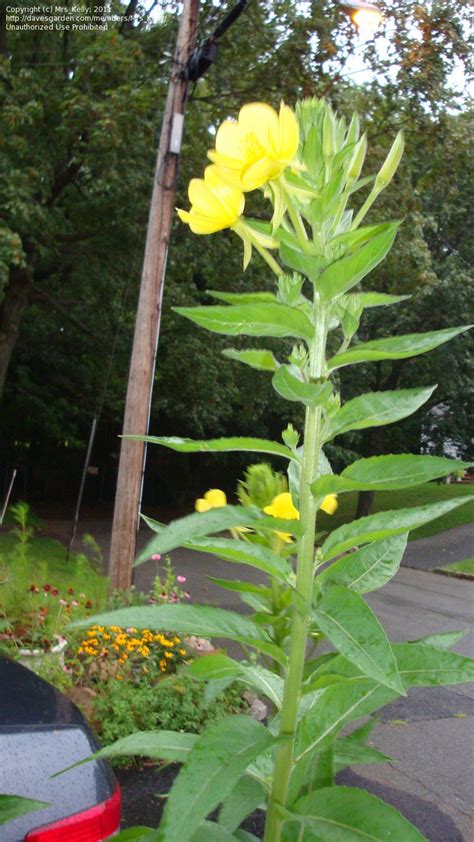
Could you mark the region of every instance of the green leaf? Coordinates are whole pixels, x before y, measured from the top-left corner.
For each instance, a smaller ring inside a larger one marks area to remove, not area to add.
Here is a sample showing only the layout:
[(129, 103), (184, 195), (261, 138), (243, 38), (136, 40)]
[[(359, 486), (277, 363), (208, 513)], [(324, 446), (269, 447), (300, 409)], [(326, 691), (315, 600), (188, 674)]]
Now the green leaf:
[(343, 557), (322, 571), (315, 580), (315, 587), (323, 590), (334, 585), (343, 585), (358, 593), (363, 594), (378, 589), (388, 582), (396, 573), (400, 565), (407, 544), (408, 532), (382, 541), (377, 541), (355, 552)]
[(279, 366), (278, 362), (271, 351), (264, 349), (257, 350), (255, 349), (240, 350), (229, 348), (231, 349), (223, 349), (222, 354), (226, 357), (241, 362), (257, 370), (268, 371), (273, 372), (277, 370)]
[(328, 361), (328, 367), (333, 370), (340, 367), (362, 362), (395, 359), (403, 359), (419, 355), (430, 351), (469, 329), (472, 325), (416, 334), (409, 334), (370, 341), (356, 345), (343, 353), (336, 355)]
[(325, 541), (321, 549), (321, 557), (324, 562), (352, 547), (379, 540), (413, 530), (431, 521), (468, 502), (473, 498), (469, 495), (460, 498), (442, 501), (424, 506), (380, 512), (343, 525), (334, 530)]
[(257, 304), (253, 303), (236, 306), (206, 306), (193, 308), (183, 307), (173, 307), (174, 311), (192, 321), (198, 325), (216, 333), (227, 335), (269, 336), (279, 338), (291, 336), (307, 340), (313, 339), (314, 330), (311, 323), (304, 313), (297, 309), (278, 303), (265, 303)]
[(272, 379), (272, 384), (275, 390), (279, 395), (287, 400), (300, 402), (309, 407), (314, 408), (321, 405), (329, 398), (332, 393), (332, 384), (328, 381), (321, 384), (304, 382), (293, 374), (288, 366), (282, 365), (274, 375)]
[(383, 293), (367, 291), (369, 292), (351, 293), (350, 296), (358, 301), (361, 307), (365, 309), (382, 306), (388, 306), (393, 304), (400, 303), (411, 298), (411, 295), (394, 295)]
[(288, 561), (274, 553), (268, 548), (263, 545), (217, 537), (203, 538), (197, 540), (187, 541), (183, 544), (186, 548), (215, 555), (227, 561), (251, 566), (279, 579), (286, 582), (293, 576), (293, 570)]
[(262, 628), (247, 617), (234, 612), (211, 606), (172, 604), (157, 606), (148, 605), (124, 608), (96, 615), (72, 623), (70, 627), (77, 627), (97, 624), (106, 626), (115, 625), (122, 627), (146, 628), (155, 630), (174, 631), (181, 634), (190, 634), (203, 637), (221, 637), (234, 639), (245, 638), (268, 639)]
[(343, 586), (336, 585), (323, 592), (322, 596), (316, 603), (313, 610), (313, 617), (337, 650), (358, 667), (363, 673), (401, 694), (406, 694), (398, 672), (396, 660), (384, 630), (373, 612), (359, 594)]
[(262, 439), (247, 437), (237, 437), (206, 440), (195, 440), (177, 437), (165, 437), (128, 435), (123, 438), (134, 439), (160, 445), (176, 451), (185, 453), (196, 452), (230, 452), (235, 451), (258, 452), (282, 456), (288, 459), (295, 459), (293, 452), (283, 444)]
[(199, 680), (219, 679), (234, 676), (244, 683), (248, 684), (272, 701), (276, 708), (281, 708), (283, 692), (283, 679), (275, 673), (261, 666), (240, 663), (225, 655), (218, 654), (199, 657), (188, 666), (186, 672), (190, 675)]
[(223, 589), (245, 594), (246, 592), (268, 598), (270, 598), (272, 593), (270, 588), (266, 588), (260, 585), (256, 585), (250, 582), (243, 582), (239, 580), (231, 580), (210, 576), (206, 576), (207, 579)]
[(421, 644), (444, 650), (449, 650), (461, 639), (469, 632), (469, 629), (463, 629), (465, 630), (435, 634), (424, 637), (414, 641), (409, 642), (413, 644)]
[(137, 826), (126, 830), (113, 837), (115, 842), (152, 842), (152, 840), (156, 839), (156, 830), (143, 826)]
[[(303, 712), (297, 727), (297, 733), (295, 753), (295, 762), (299, 763), (306, 757), (316, 751), (321, 751), (331, 744), (344, 725), (372, 712), (395, 698), (398, 694), (365, 677), (361, 676), (320, 689), (304, 699), (306, 709), (302, 708)], [(352, 676), (356, 668), (340, 655), (341, 662), (349, 665)], [(327, 669), (331, 670), (330, 664)]]
[(368, 722), (346, 736), (337, 738), (334, 744), (335, 760), (335, 765), (336, 773), (346, 767), (356, 765), (363, 765), (375, 763), (382, 763), (390, 761), (392, 758), (384, 754), (371, 746), (367, 745), (366, 741), (377, 723), (377, 719), (370, 719)]
[(390, 230), (392, 223), (382, 223), (373, 225), (360, 227), (356, 229), (347, 231), (334, 237), (331, 241), (331, 246), (341, 245), (345, 245), (348, 250), (352, 253), (360, 246), (371, 241), (376, 237)]
[(259, 529), (287, 532), (296, 535), (301, 534), (301, 528), (298, 520), (284, 520), (265, 515), (259, 508), (251, 506), (223, 506), (200, 513), (196, 512), (172, 522), (166, 526), (145, 516), (142, 517), (152, 530), (158, 533), (138, 556), (134, 565), (139, 565), (150, 558), (155, 553), (164, 554), (177, 547), (186, 545), (195, 539), (205, 537), (210, 534), (241, 526), (254, 526)]
[(48, 807), (49, 803), (19, 796), (6, 794), (0, 794), (0, 825), (31, 812)]
[(264, 726), (247, 716), (229, 716), (211, 725), (198, 740), (184, 765), (169, 794), (158, 833), (157, 842), (187, 842), (192, 839), (202, 820), (230, 794), (250, 763), (274, 743), (274, 738)]
[(214, 822), (208, 821), (204, 821), (193, 836), (191, 842), (235, 842), (236, 839), (234, 835)]
[(323, 272), (318, 281), (318, 288), (322, 297), (326, 299), (331, 299), (346, 292), (352, 288), (384, 259), (392, 245), (401, 222), (387, 223), (387, 229), (373, 238), (367, 243), (350, 255), (342, 258), (329, 265)]
[(206, 290), (206, 294), (207, 294), (216, 299), (221, 300), (229, 304), (250, 304), (261, 303), (276, 302), (276, 295), (270, 291), (258, 292), (249, 292), (239, 293), (225, 292), (210, 290)]
[(322, 476), (312, 484), (313, 495), (319, 499), (330, 493), (343, 493), (351, 491), (370, 490), (398, 490), (426, 483), (433, 479), (448, 475), (459, 470), (467, 470), (472, 463), (458, 461), (442, 457), (404, 454), (387, 455), (358, 460), (344, 469), (341, 475)]
[(385, 425), (398, 421), (412, 414), (426, 402), (435, 390), (436, 386), (425, 388), (403, 389), (394, 391), (372, 392), (357, 397), (347, 402), (337, 412), (331, 422), (329, 433), (324, 440), (329, 441), (335, 437), (349, 431)]
[(464, 683), (474, 681), (474, 659), (451, 652), (442, 650), (422, 643), (402, 643), (393, 645), (393, 651), (397, 661), (400, 674), (406, 688), (417, 686), (434, 686)]
[(138, 756), (173, 762), (184, 762), (191, 750), (198, 735), (164, 730), (162, 731), (151, 731), (137, 732), (121, 739), (101, 749), (89, 757), (74, 765), (80, 765), (91, 760)]
[(248, 816), (262, 803), (266, 802), (266, 795), (265, 791), (259, 782), (244, 775), (239, 781), (222, 806), (219, 816), (219, 825), (231, 832), (235, 831), (244, 820)]
[[(428, 842), (423, 835), (394, 808), (373, 795), (361, 789), (339, 786), (334, 786), (315, 791), (299, 799), (292, 808), (292, 813), (299, 824), (286, 824), (282, 842), (311, 842), (315, 840), (327, 842), (355, 842), (360, 839), (375, 842)], [(310, 834), (300, 835), (300, 824), (309, 829)], [(286, 818), (290, 822), (290, 814)]]
[(234, 834), (235, 838), (241, 842), (261, 842), (261, 839), (257, 837), (251, 833), (242, 829), (238, 829)]
[(281, 229), (279, 229), (278, 236), (281, 241), (280, 248), (280, 256), (284, 264), (288, 267), (298, 272), (306, 277), (314, 283), (316, 283), (321, 273), (322, 262), (321, 257), (314, 255), (307, 255), (298, 248), (293, 248), (289, 235)]

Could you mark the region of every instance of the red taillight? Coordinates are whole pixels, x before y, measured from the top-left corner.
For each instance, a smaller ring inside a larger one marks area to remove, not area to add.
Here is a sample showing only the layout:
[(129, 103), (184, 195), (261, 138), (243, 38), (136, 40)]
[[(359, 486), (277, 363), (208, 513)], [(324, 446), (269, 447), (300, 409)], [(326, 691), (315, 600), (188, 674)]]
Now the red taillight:
[(25, 842), (99, 842), (108, 838), (119, 829), (121, 816), (121, 794), (119, 785), (117, 784), (115, 791), (111, 798), (85, 811), (73, 815), (32, 831), (25, 838)]

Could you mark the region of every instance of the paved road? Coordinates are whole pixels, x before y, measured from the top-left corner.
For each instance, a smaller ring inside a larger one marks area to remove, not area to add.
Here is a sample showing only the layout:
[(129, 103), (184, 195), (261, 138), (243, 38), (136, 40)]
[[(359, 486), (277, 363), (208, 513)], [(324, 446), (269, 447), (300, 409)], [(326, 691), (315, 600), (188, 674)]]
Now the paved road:
[(402, 562), (402, 566), (420, 569), (431, 569), (474, 557), (474, 524), (470, 523), (455, 527), (443, 533), (409, 542)]

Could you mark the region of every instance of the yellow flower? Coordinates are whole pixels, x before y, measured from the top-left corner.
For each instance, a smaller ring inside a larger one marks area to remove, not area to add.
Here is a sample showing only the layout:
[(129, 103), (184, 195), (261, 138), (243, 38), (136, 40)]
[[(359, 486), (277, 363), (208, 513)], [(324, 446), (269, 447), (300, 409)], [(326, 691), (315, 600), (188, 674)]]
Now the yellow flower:
[(330, 494), (325, 496), (319, 508), (330, 515), (334, 514), (338, 507), (337, 494)]
[(185, 656), (186, 654), (186, 650), (184, 649), (178, 649), (179, 653), (181, 656)]
[(203, 498), (196, 499), (195, 508), (197, 512), (204, 512), (214, 508), (223, 507), (227, 505), (227, 499), (225, 493), (218, 489), (211, 489), (205, 493)]
[(251, 191), (278, 177), (295, 156), (299, 142), (299, 133), (298, 124), (294, 113), (287, 105), (281, 104), (279, 114), (268, 104), (255, 102), (246, 105), (240, 110), (238, 122), (227, 120), (221, 125), (216, 136), (216, 148), (208, 153), (209, 158), (223, 170), (222, 177), (241, 187), (245, 191)]
[(172, 659), (173, 656), (172, 653), (167, 651), (167, 652), (164, 653), (164, 657), (170, 659)]
[(189, 224), (192, 232), (196, 234), (210, 234), (226, 228), (230, 228), (237, 223), (244, 210), (245, 200), (242, 191), (224, 183), (217, 167), (210, 166), (205, 169), (204, 179), (192, 179), (189, 184), (188, 193), (192, 208), (189, 212), (177, 208), (177, 213), (182, 221)]
[[(293, 503), (291, 495), (289, 492), (283, 492), (273, 498), (271, 505), (264, 507), (263, 511), (267, 514), (272, 515), (273, 517), (285, 519), (287, 520), (300, 519), (300, 514)], [(276, 535), (283, 541), (286, 543), (291, 543), (292, 539), (291, 535), (287, 533), (276, 531)]]

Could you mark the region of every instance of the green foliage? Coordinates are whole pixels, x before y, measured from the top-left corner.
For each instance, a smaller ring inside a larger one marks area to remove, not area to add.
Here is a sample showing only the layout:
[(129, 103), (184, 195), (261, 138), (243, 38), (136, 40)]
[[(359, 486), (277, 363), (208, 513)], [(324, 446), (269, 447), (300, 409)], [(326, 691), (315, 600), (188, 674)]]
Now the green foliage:
[[(218, 694), (210, 706), (205, 704), (203, 684), (183, 674), (165, 677), (156, 685), (111, 681), (98, 694), (93, 703), (93, 718), (103, 744), (108, 746), (126, 738), (138, 731), (158, 731), (184, 732), (183, 739), (188, 735), (201, 733), (207, 726), (231, 714), (246, 711), (248, 706), (242, 696), (242, 685), (233, 685)], [(150, 736), (140, 744), (131, 740), (115, 746), (112, 751), (105, 751), (102, 756), (107, 757), (142, 756), (165, 760), (182, 761), (184, 757), (175, 751), (166, 755), (163, 740), (155, 750)]]
[(237, 487), (237, 495), (242, 506), (253, 505), (263, 510), (267, 506), (271, 504), (273, 500), (278, 494), (286, 492), (288, 488), (287, 480), (285, 476), (279, 472), (275, 472), (267, 463), (250, 465), (244, 473), (244, 479), (239, 481)]
[(0, 824), (3, 824), (13, 819), (33, 811), (48, 807), (48, 803), (13, 795), (0, 794)]
[[(202, 822), (219, 805), (231, 815), (250, 776), (263, 788), (267, 808), (264, 842), (357, 838), (422, 840), (420, 833), (391, 807), (365, 792), (334, 785), (335, 770), (357, 757), (362, 763), (385, 759), (366, 745), (369, 729), (359, 728), (352, 740), (339, 736), (343, 727), (406, 694), (411, 687), (463, 682), (474, 676), (474, 661), (446, 650), (456, 639), (393, 643), (361, 595), (387, 582), (398, 569), (409, 532), (465, 504), (469, 496), (384, 511), (335, 528), (315, 553), (316, 524), (325, 495), (353, 489), (404, 489), (453, 472), (454, 460), (399, 454), (356, 460), (341, 473), (334, 472), (322, 447), (338, 435), (385, 426), (409, 417), (430, 399), (436, 387), (384, 388), (343, 401), (338, 373), (334, 377), (327, 361), (335, 356), (354, 353), (354, 364), (363, 365), (370, 357), (370, 346), (357, 357), (359, 321), (365, 309), (380, 309), (401, 299), (348, 293), (387, 256), (400, 223), (389, 222), (360, 228), (360, 222), (394, 176), (404, 145), (400, 134), (378, 163), (376, 179), (359, 179), (368, 146), (356, 115), (348, 126), (325, 101), (307, 100), (297, 107), (301, 136), (295, 172), (283, 170), (272, 176), (264, 195), (273, 205), (274, 237), (280, 241), (280, 259), (299, 275), (287, 280), (261, 243), (259, 251), (277, 274), (278, 302), (237, 298), (220, 295), (223, 304), (176, 308), (180, 314), (211, 331), (233, 336), (294, 337), (304, 340), (290, 351), (283, 345), (272, 385), (278, 394), (305, 407), (304, 441), (298, 448), (298, 432), (289, 425), (282, 436), (290, 453), (289, 488), (261, 510), (267, 492), (283, 485), (266, 467), (252, 471), (260, 480), (252, 495), (248, 477), (242, 506), (220, 504), (166, 525), (146, 519), (156, 535), (138, 560), (182, 545), (255, 566), (271, 574), (267, 586), (246, 587), (246, 583), (220, 582), (224, 588), (233, 587), (253, 613), (249, 616), (209, 606), (132, 607), (91, 618), (90, 622), (176, 631), (231, 639), (245, 645), (247, 659), (240, 663), (221, 653), (203, 657), (189, 668), (190, 674), (208, 683), (209, 693), (236, 677), (272, 701), (274, 710), (267, 727), (235, 716), (208, 727), (193, 745), (169, 794), (157, 838), (160, 842), (217, 836)], [(430, 333), (424, 337), (388, 339), (375, 347), (375, 354), (423, 353), (449, 336)], [(265, 170), (275, 150), (244, 143), (241, 154), (258, 157), (245, 163)], [(325, 637), (336, 650), (305, 664), (308, 641), (317, 645)], [(214, 443), (177, 440), (181, 449), (221, 449)], [(365, 199), (358, 199), (358, 189), (374, 183)], [(228, 528), (234, 539), (211, 536)], [(170, 734), (162, 735), (166, 757)], [(293, 551), (296, 557), (294, 573), (288, 558)], [(347, 550), (361, 547), (353, 556), (343, 556)], [(253, 367), (256, 359), (237, 358)], [(230, 225), (223, 213), (221, 228)]]

